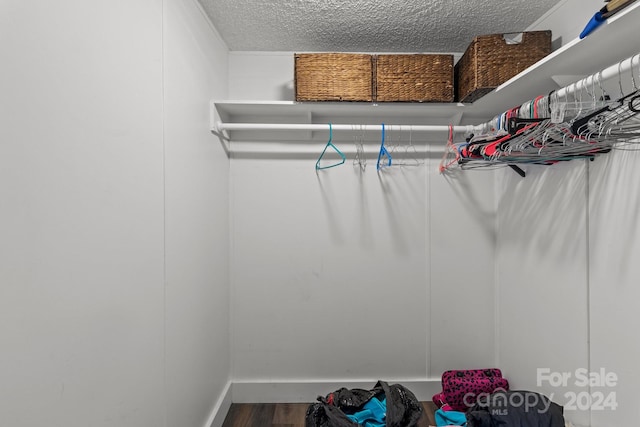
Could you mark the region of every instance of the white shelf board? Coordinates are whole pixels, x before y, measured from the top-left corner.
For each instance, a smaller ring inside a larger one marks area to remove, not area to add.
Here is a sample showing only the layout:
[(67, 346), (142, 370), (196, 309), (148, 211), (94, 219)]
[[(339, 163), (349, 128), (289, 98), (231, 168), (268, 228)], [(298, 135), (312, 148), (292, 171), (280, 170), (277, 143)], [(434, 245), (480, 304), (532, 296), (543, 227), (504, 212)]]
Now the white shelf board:
[(308, 117), (335, 117), (336, 123), (341, 122), (341, 117), (356, 117), (380, 119), (386, 117), (392, 120), (404, 118), (418, 118), (426, 116), (448, 117), (453, 116), (464, 111), (469, 105), (458, 103), (382, 103), (346, 102), (306, 102), (302, 103), (291, 101), (221, 101), (214, 102), (220, 116), (224, 120), (241, 120), (247, 117), (280, 117), (285, 118), (289, 116)]
[[(262, 101), (222, 101), (212, 103), (212, 131), (215, 131), (215, 124), (221, 121), (227, 123), (244, 123), (333, 124), (376, 125), (383, 123), (390, 125), (445, 125), (458, 123), (468, 105), (457, 103), (382, 103), (310, 102), (300, 103), (289, 101), (266, 102)], [(270, 131), (266, 132), (237, 130), (225, 133), (231, 141), (248, 141), (260, 139), (264, 141), (301, 141), (317, 139), (326, 139), (326, 132), (292, 131)], [(380, 137), (369, 132), (368, 138), (376, 139)], [(354, 133), (359, 131), (354, 127)]]

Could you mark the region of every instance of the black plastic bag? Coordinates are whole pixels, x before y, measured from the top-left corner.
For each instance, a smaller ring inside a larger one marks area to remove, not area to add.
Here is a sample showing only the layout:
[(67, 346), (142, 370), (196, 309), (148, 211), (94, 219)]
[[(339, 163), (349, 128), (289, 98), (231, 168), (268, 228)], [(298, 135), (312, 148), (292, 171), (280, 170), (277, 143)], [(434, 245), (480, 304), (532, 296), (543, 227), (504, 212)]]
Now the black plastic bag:
[(350, 420), (347, 416), (359, 411), (371, 398), (376, 397), (380, 399), (386, 398), (386, 427), (412, 427), (416, 425), (422, 416), (423, 410), (422, 406), (411, 391), (399, 384), (390, 385), (383, 381), (378, 381), (372, 390), (342, 388), (324, 397), (318, 397), (318, 402), (311, 404), (307, 410), (305, 420), (306, 427), (358, 427), (358, 424)]

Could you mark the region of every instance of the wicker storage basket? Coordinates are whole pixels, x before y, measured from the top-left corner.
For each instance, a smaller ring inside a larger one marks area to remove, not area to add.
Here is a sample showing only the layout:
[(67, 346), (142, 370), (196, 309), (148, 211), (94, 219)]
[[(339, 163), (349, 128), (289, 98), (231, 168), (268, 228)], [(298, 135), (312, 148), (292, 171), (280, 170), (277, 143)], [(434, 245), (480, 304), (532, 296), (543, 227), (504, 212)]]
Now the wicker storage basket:
[(372, 64), (372, 56), (365, 54), (335, 53), (319, 53), (317, 54), (295, 54), (295, 96), (297, 101), (373, 101)]
[(379, 55), (374, 57), (375, 93), (375, 100), (379, 102), (454, 102), (454, 87), (453, 83), (454, 71), (453, 55), (409, 54), (411, 55)]
[(476, 37), (469, 46), (455, 68), (457, 99), (462, 102), (472, 102), (483, 96), (498, 86), (551, 53), (551, 31), (535, 31), (522, 33), (522, 40), (515, 43), (508, 42), (510, 34), (503, 34), (485, 35)]

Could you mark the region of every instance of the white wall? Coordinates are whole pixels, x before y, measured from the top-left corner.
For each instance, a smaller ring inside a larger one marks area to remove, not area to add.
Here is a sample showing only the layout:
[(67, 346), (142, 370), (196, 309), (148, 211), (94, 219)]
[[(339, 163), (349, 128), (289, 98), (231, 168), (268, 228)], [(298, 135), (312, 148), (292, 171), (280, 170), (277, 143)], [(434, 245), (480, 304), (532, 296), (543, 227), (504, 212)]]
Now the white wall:
[(378, 176), (374, 170), (360, 176), (351, 165), (316, 174), (313, 160), (268, 161), (248, 160), (232, 161), (233, 308), (234, 380), (289, 380), (424, 377), (426, 373), (426, 331), (425, 234), (425, 177), (422, 168)]
[[(426, 166), (391, 169), (377, 174), (373, 164), (363, 173), (348, 164), (315, 174), (313, 159), (270, 160), (245, 158), (232, 160), (232, 303), (233, 379), (238, 383), (283, 382), (324, 383), (334, 381), (372, 381), (376, 379), (423, 381), (434, 379), (437, 386), (442, 370), (466, 366), (493, 365), (494, 329), (492, 248), (494, 241), (492, 220), (485, 224), (478, 216), (491, 213), (493, 187), (490, 173), (474, 182), (448, 183), (437, 174), (434, 160)], [(464, 194), (470, 187), (483, 194), (488, 212), (464, 204)], [(321, 383), (291, 397), (304, 401), (327, 391)], [(468, 257), (462, 256), (470, 239), (476, 252)], [(247, 394), (246, 399), (260, 399), (260, 395)]]
[[(546, 168), (529, 166), (526, 180), (505, 174), (498, 179), (498, 230), (497, 276), (499, 288), (499, 319), (500, 365), (514, 374), (511, 379), (512, 385), (545, 393), (564, 406), (566, 417), (578, 425), (601, 427), (633, 424), (638, 418), (639, 380), (635, 362), (640, 351), (637, 343), (637, 329), (640, 323), (634, 307), (638, 298), (637, 277), (638, 228), (636, 224), (639, 205), (636, 165), (637, 152), (615, 151), (591, 162), (575, 161)], [(546, 379), (539, 383), (538, 369), (570, 374), (564, 386), (556, 386)], [(599, 382), (603, 374), (611, 376), (613, 382), (582, 385), (578, 371), (583, 368)]]
[(0, 263), (2, 281), (0, 301), (2, 349), (1, 378), (2, 424), (15, 426), (160, 425), (164, 423), (164, 370), (163, 219), (162, 76), (162, 4), (154, 0), (138, 2), (133, 6), (120, 2), (99, 5), (69, 0), (54, 3), (27, 4), (19, 1), (3, 2), (0, 28), (2, 116), (0, 155), (1, 226)]
[(428, 190), (429, 198), (427, 218), (429, 222), (429, 306), (430, 314), (429, 357), (429, 373), (439, 384), (442, 372), (451, 369), (471, 369), (497, 366), (496, 347), (497, 341), (495, 291), (496, 208), (494, 193), (494, 172), (485, 170), (454, 172), (450, 175), (440, 175), (438, 169), (442, 147), (438, 143), (431, 147), (434, 153), (428, 171), (430, 177)]
[[(0, 425), (101, 426), (204, 425), (228, 381), (227, 262), (227, 160), (207, 131), (208, 98), (225, 95), (226, 48), (212, 40), (213, 33), (191, 1), (87, 2), (65, 0), (53, 3), (2, 2), (0, 17), (0, 55), (3, 59), (0, 75), (0, 197), (3, 203), (0, 212), (0, 339), (3, 345), (0, 354)], [(195, 191), (208, 191), (211, 195), (196, 195)], [(203, 209), (193, 216), (186, 210)]]
[(230, 402), (223, 399), (230, 379), (229, 303), (229, 198), (229, 161), (220, 143), (209, 131), (209, 103), (212, 98), (227, 97), (227, 48), (204, 14), (196, 0), (164, 0), (164, 113), (166, 248), (166, 286), (165, 290), (167, 426), (208, 426), (210, 414), (219, 407), (217, 424), (223, 419)]
[[(377, 174), (373, 157), (364, 173), (352, 166), (353, 154), (343, 166), (315, 173), (314, 164), (326, 140), (307, 142), (304, 150), (264, 142), (259, 153), (248, 152), (242, 142), (234, 143), (243, 153), (231, 159), (232, 263), (232, 348), (235, 401), (272, 401), (284, 395), (290, 400), (308, 401), (331, 390), (335, 383), (367, 385), (378, 379), (414, 381), (426, 400), (437, 390), (443, 369), (493, 365), (495, 341), (493, 254), (495, 242), (493, 173), (489, 172), (446, 178), (436, 172), (446, 134), (426, 144), (427, 162), (419, 166), (393, 167)], [(229, 57), (230, 95), (233, 99), (293, 100), (293, 92), (282, 91), (293, 83), (293, 53), (232, 52)], [(349, 152), (353, 137), (334, 132), (334, 142)], [(317, 152), (309, 153), (308, 145), (317, 146)], [(367, 146), (371, 157), (376, 147)], [(266, 390), (260, 383), (273, 384)], [(265, 156), (265, 146), (272, 148)]]
[[(548, 166), (526, 166), (527, 175), (525, 179), (508, 170), (498, 175), (498, 240), (496, 260), (498, 292), (499, 342), (499, 365), (510, 373), (511, 388), (540, 391), (561, 405), (568, 403), (564, 393), (580, 391), (571, 380), (566, 387), (552, 387), (546, 380), (538, 385), (538, 369), (547, 369), (551, 372), (573, 372), (580, 367), (588, 367), (588, 317), (586, 199), (586, 165), (581, 160)], [(589, 414), (567, 411), (568, 419), (586, 426)]]
[(640, 415), (638, 403), (640, 399), (640, 376), (636, 367), (640, 348), (637, 333), (640, 323), (637, 306), (640, 295), (638, 284), (639, 267), (637, 261), (639, 253), (640, 231), (637, 223), (640, 206), (638, 168), (640, 157), (637, 152), (615, 151), (591, 164), (589, 176), (589, 243), (590, 339), (590, 364), (592, 370), (597, 371), (602, 368), (618, 376), (616, 385), (591, 388), (592, 393), (602, 393), (607, 396), (614, 392), (619, 407), (615, 410), (593, 410), (592, 415), (592, 427), (627, 425), (636, 423)]
[(229, 55), (229, 99), (236, 100), (256, 100), (291, 101), (295, 100), (294, 83), (294, 67), (293, 52), (251, 52), (231, 51)]

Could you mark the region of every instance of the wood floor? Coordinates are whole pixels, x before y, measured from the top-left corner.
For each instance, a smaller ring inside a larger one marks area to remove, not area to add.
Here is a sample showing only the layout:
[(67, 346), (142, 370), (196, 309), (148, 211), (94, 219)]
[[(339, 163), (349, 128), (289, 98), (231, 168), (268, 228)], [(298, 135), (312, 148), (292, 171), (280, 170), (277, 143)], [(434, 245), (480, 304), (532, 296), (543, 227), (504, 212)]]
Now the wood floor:
[[(223, 424), (223, 427), (305, 427), (305, 416), (309, 403), (280, 403), (278, 404), (232, 404), (229, 412)], [(424, 409), (424, 414), (417, 427), (436, 426), (434, 415), (436, 408), (433, 402), (422, 402)]]

